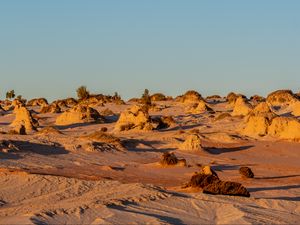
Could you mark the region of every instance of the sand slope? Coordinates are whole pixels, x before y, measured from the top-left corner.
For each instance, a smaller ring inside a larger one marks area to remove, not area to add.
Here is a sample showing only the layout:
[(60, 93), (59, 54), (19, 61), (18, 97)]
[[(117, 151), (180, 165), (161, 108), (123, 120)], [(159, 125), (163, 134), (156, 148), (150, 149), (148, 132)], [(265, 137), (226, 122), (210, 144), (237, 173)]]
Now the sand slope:
[(116, 181), (107, 180), (97, 181), (87, 181), (71, 178), (40, 175), (32, 175), (24, 173), (13, 173), (1, 172), (0, 177), (0, 197), (2, 204), (0, 212), (0, 224), (20, 224), (24, 223), (41, 224), (120, 224), (126, 221), (138, 224), (197, 224), (202, 223), (225, 224), (250, 224), (257, 223), (280, 224), (296, 224), (300, 219), (300, 206), (298, 202), (294, 202), (282, 200), (274, 200), (220, 196), (215, 196), (200, 194), (182, 194), (166, 191), (152, 185), (144, 185), (136, 183), (128, 184), (122, 184)]

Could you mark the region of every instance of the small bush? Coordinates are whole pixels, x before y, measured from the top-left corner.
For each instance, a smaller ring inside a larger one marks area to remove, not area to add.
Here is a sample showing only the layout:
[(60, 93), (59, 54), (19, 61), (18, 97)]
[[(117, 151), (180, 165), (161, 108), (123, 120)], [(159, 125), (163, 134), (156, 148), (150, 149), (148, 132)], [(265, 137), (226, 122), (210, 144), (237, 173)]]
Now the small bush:
[(102, 132), (107, 132), (108, 130), (108, 128), (107, 127), (103, 127), (99, 130)]
[(76, 90), (78, 98), (81, 100), (89, 98), (90, 94), (89, 91), (88, 91), (86, 86), (81, 86)]

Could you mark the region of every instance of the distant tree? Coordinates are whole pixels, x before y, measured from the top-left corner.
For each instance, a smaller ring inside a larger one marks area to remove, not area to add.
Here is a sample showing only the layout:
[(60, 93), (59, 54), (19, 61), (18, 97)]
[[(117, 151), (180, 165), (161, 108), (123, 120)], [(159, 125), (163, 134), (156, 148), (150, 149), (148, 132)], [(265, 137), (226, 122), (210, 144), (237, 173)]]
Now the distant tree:
[(88, 91), (86, 86), (81, 86), (76, 90), (77, 94), (77, 95), (80, 100), (85, 99), (87, 99), (90, 95), (89, 91)]
[(151, 97), (149, 93), (149, 90), (147, 89), (145, 89), (141, 99), (143, 104), (145, 104), (147, 106), (151, 106), (152, 102), (151, 101)]
[(6, 97), (7, 99), (11, 99), (15, 97), (15, 91), (13, 90), (11, 90), (6, 93)]
[(117, 93), (119, 92), (115, 92), (113, 98), (115, 100), (121, 100), (121, 96)]

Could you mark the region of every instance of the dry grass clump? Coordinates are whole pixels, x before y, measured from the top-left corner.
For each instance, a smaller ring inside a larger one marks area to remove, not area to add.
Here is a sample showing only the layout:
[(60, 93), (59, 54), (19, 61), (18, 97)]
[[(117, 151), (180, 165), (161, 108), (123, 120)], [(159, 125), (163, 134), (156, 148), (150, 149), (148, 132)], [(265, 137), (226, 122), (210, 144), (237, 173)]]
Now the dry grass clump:
[(174, 153), (166, 152), (167, 153), (163, 153), (160, 163), (162, 164), (160, 165), (167, 166), (172, 166), (179, 165), (186, 166), (186, 160), (184, 159), (178, 159)]
[(241, 177), (250, 178), (254, 178), (254, 174), (250, 168), (248, 167), (242, 167), (239, 169), (239, 173), (243, 176)]
[(186, 187), (192, 187), (201, 188), (203, 192), (204, 193), (218, 195), (228, 195), (237, 196), (250, 197), (250, 194), (246, 188), (241, 185), (241, 184), (236, 182), (222, 181), (216, 176), (212, 174), (205, 174), (201, 172), (194, 175), (193, 175)]
[(212, 96), (208, 96), (207, 95), (206, 100), (216, 99), (220, 99), (223, 98), (219, 95), (210, 95)]
[(101, 127), (100, 131), (103, 132), (107, 132), (108, 130), (108, 128), (106, 127)]

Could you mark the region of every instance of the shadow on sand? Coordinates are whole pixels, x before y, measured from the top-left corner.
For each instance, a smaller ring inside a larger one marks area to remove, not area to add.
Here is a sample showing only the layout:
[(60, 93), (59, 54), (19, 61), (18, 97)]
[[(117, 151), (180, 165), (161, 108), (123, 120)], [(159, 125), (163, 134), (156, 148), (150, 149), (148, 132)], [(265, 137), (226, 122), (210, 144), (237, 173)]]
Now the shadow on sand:
[(22, 158), (22, 157), (14, 152), (10, 152), (6, 153), (0, 152), (0, 160), (7, 159), (17, 160)]
[(239, 170), (240, 167), (244, 167), (245, 166), (249, 167), (250, 166), (254, 166), (258, 164), (244, 164), (232, 165), (222, 164), (224, 165), (220, 164), (222, 165), (213, 165), (212, 168), (217, 171), (232, 170)]
[[(130, 139), (123, 141), (123, 142), (128, 151), (135, 152), (151, 152), (162, 153), (176, 150), (176, 148), (168, 148), (158, 149), (153, 145), (158, 145), (164, 143), (161, 141), (148, 141), (136, 139)], [(138, 147), (139, 145), (140, 143), (148, 148), (142, 148)]]
[(297, 175), (292, 175), (280, 176), (266, 177), (257, 177), (254, 179), (264, 179), (268, 180), (273, 179), (281, 179), (295, 177), (300, 177), (300, 174), (295, 174)]
[(24, 141), (13, 141), (13, 144), (18, 147), (20, 151), (17, 152), (29, 152), (47, 156), (49, 155), (53, 155), (68, 154), (69, 152), (63, 147), (60, 144), (56, 143), (52, 143), (52, 145), (50, 145), (35, 143)]
[(249, 149), (255, 146), (251, 145), (248, 145), (246, 146), (232, 147), (228, 148), (224, 148), (208, 147), (204, 147), (204, 150), (209, 153), (212, 154), (217, 155), (226, 153), (242, 151)]
[(67, 125), (56, 125), (55, 128), (57, 128), (59, 130), (73, 129), (75, 128), (82, 127), (86, 127), (92, 125), (103, 124), (99, 122), (100, 123), (96, 122), (87, 122), (85, 123), (78, 123)]
[[(300, 185), (298, 184), (296, 185), (292, 185), (280, 186), (262, 187), (251, 188), (247, 188), (249, 192), (269, 191), (274, 190), (285, 190), (296, 189), (300, 188)], [(291, 201), (300, 201), (300, 197), (298, 196), (294, 197), (286, 196), (278, 196), (274, 197), (267, 198), (265, 199), (269, 199), (286, 200)]]
[[(145, 216), (153, 217), (159, 220), (159, 222), (163, 223), (164, 224), (174, 224), (183, 225), (184, 223), (178, 218), (177, 218), (166, 216), (159, 214), (152, 213), (146, 212), (142, 212), (138, 210), (140, 209), (135, 210), (133, 209), (129, 209), (125, 206), (115, 205), (110, 205), (109, 208), (117, 210), (124, 212), (127, 212), (131, 214), (131, 213), (138, 214)], [(127, 204), (128, 206), (133, 205), (133, 206), (137, 204)]]

